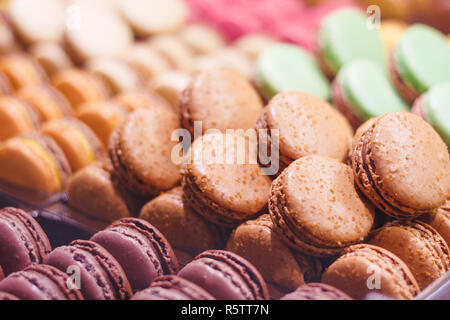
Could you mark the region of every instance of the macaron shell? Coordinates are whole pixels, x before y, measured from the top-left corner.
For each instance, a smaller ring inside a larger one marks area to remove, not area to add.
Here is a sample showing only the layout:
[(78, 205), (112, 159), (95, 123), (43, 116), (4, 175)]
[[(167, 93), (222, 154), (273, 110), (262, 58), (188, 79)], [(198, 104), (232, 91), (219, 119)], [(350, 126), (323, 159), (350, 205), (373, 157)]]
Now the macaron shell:
[(375, 245), (385, 248), (395, 254), (407, 264), (422, 290), (434, 281), (444, 275), (450, 268), (450, 256), (449, 249), (444, 239), (430, 226), (426, 224), (418, 222), (393, 222), (376, 231), (371, 236), (369, 243)]
[[(368, 178), (361, 176), (367, 173), (363, 170), (357, 169), (361, 159), (353, 163), (353, 168), (358, 185), (366, 195), (370, 199), (383, 211), (393, 216), (416, 216), (437, 208), (445, 202), (450, 186), (450, 162), (447, 147), (435, 131), (427, 123), (417, 116), (406, 112), (395, 112), (378, 118), (373, 126), (364, 134), (359, 143), (353, 156), (358, 159), (362, 154), (371, 165), (368, 169), (372, 177), (381, 177), (368, 183), (364, 182)], [(378, 193), (368, 186), (371, 182), (375, 186)], [(392, 141), (396, 141), (396, 145), (392, 145)], [(422, 172), (418, 176), (417, 172)]]
[(156, 76), (151, 82), (150, 89), (161, 96), (169, 103), (174, 111), (179, 112), (179, 99), (181, 94), (188, 86), (192, 79), (190, 75), (186, 73), (177, 71), (173, 71), (169, 72), (166, 72)]
[(31, 108), (23, 102), (15, 98), (9, 97), (0, 97), (0, 141), (32, 131), (36, 129), (38, 124), (37, 116)]
[(113, 100), (116, 103), (122, 105), (127, 108), (130, 112), (134, 111), (138, 109), (146, 109), (155, 107), (160, 108), (170, 108), (170, 107), (166, 100), (156, 92), (139, 89), (135, 90), (131, 90), (123, 92), (115, 96)]
[(403, 81), (412, 88), (419, 94), (423, 93), (428, 90), (434, 85), (444, 82), (450, 81), (450, 48), (446, 42), (444, 36), (436, 30), (427, 26), (418, 24), (412, 26), (406, 31), (394, 52), (395, 67)]
[(18, 298), (11, 294), (4, 292), (0, 292), (0, 301), (6, 301), (19, 300)]
[(111, 179), (111, 174), (100, 164), (93, 164), (78, 171), (70, 180), (68, 184), (68, 201), (69, 205), (83, 212), (88, 215), (99, 219), (103, 221), (112, 222), (122, 218), (131, 216), (131, 213), (121, 193), (115, 187)]
[(127, 188), (141, 196), (146, 197), (159, 194), (162, 191), (168, 190), (176, 186), (180, 179), (179, 166), (172, 161), (171, 157), (171, 153), (176, 144), (171, 138), (173, 132), (179, 128), (179, 122), (175, 113), (169, 109), (153, 107), (153, 108), (137, 110), (129, 115), (127, 119), (116, 130), (110, 140), (109, 153), (118, 178)]
[(190, 209), (183, 204), (183, 193), (181, 187), (177, 187), (161, 195), (151, 201), (144, 206), (139, 214), (139, 218), (148, 221), (162, 232), (173, 247), (195, 255), (212, 248), (218, 248), (222, 247), (224, 240), (221, 235), (221, 231), (215, 226), (206, 221)]
[(355, 9), (342, 9), (334, 12), (325, 18), (320, 27), (319, 40), (319, 45), (321, 53), (321, 57), (325, 62), (329, 70), (335, 74), (346, 64), (358, 58), (366, 58), (374, 61), (383, 66), (385, 63), (383, 46), (380, 37), (375, 29), (371, 29), (367, 27), (367, 18), (362, 11)]
[(197, 54), (210, 54), (221, 48), (225, 46), (224, 40), (220, 34), (212, 28), (206, 25), (198, 24), (193, 24), (186, 27), (180, 32), (180, 38)]
[(58, 72), (73, 67), (73, 63), (61, 44), (58, 42), (43, 42), (41, 43), (37, 43), (31, 46), (28, 50), (30, 54), (42, 67), (46, 73), (49, 77)]
[(330, 86), (328, 81), (321, 71), (313, 56), (299, 47), (292, 45), (280, 44), (273, 46), (262, 52), (257, 61), (257, 83), (266, 98), (269, 99), (281, 92), (294, 90), (309, 93), (328, 101), (330, 94)]
[(45, 72), (35, 60), (30, 57), (23, 54), (17, 53), (10, 53), (12, 54), (5, 55), (0, 58), (0, 71), (4, 73), (7, 77), (13, 89), (17, 90), (23, 87), (31, 85), (38, 85), (42, 83), (45, 79)]
[(434, 218), (428, 219), (425, 218), (425, 222), (426, 222), (438, 232), (446, 242), (449, 247), (450, 247), (450, 202), (448, 199), (446, 203), (446, 204), (440, 208), (438, 210)]
[[(345, 292), (355, 299), (363, 299), (369, 292), (373, 291), (398, 299), (413, 299), (420, 291), (419, 287), (411, 272), (404, 262), (390, 252), (382, 248), (365, 244), (349, 247), (341, 257), (332, 264), (325, 272), (322, 278), (322, 282), (333, 286)], [(375, 280), (379, 281), (379, 289), (369, 289), (368, 282), (376, 272), (377, 278), (370, 282), (371, 287), (377, 284)]]
[(182, 126), (193, 133), (193, 126), (195, 121), (202, 121), (203, 133), (212, 128), (224, 131), (227, 129), (249, 129), (253, 127), (261, 112), (263, 107), (261, 100), (255, 90), (248, 81), (237, 73), (226, 69), (205, 70), (203, 73), (196, 75), (188, 87), (182, 94), (180, 98), (180, 114)]
[(328, 285), (321, 283), (310, 283), (301, 286), (295, 291), (281, 298), (281, 300), (353, 300), (347, 294), (338, 289)]
[(158, 75), (168, 71), (172, 68), (167, 58), (154, 48), (150, 46), (150, 44), (146, 42), (138, 42), (131, 47), (124, 58), (129, 63), (137, 70), (145, 80), (150, 80)]
[(167, 34), (160, 34), (162, 35), (157, 35), (149, 39), (149, 45), (162, 55), (169, 63), (172, 69), (180, 70), (186, 72), (190, 72), (192, 60), (194, 56), (194, 53), (191, 48), (187, 45), (180, 39), (173, 35)]

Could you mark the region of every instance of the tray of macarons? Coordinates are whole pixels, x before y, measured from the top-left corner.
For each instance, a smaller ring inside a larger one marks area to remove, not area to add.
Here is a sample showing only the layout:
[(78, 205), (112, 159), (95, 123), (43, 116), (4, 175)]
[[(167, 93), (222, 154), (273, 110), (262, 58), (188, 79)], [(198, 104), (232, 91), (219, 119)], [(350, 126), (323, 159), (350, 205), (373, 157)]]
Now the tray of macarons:
[[(444, 1), (368, 1), (236, 0), (172, 0), (108, 1), (13, 0), (0, 2), (0, 300), (450, 300), (450, 35), (450, 12)], [(382, 16), (373, 16), (373, 5), (377, 4)]]

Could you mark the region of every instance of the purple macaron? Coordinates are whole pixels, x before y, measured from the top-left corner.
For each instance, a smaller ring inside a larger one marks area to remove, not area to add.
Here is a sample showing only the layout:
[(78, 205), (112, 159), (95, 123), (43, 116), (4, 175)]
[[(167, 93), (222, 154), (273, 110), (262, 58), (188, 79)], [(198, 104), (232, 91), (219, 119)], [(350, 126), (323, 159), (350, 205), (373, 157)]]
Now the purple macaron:
[(52, 250), (48, 239), (45, 233), (36, 221), (28, 214), (20, 209), (12, 208), (5, 208), (0, 211), (0, 264), (3, 270), (4, 275), (7, 276), (12, 273), (21, 270), (30, 265), (42, 263), (44, 257)]
[(172, 275), (164, 276), (153, 281), (150, 287), (137, 293), (133, 296), (132, 300), (215, 300), (213, 296), (195, 284), (178, 276)]
[(177, 275), (196, 284), (207, 291), (218, 300), (269, 300), (269, 295), (267, 285), (258, 270), (249, 262), (243, 258), (231, 252), (219, 250), (211, 250), (198, 255), (195, 260), (186, 265)]
[(78, 240), (71, 243), (67, 246), (58, 247), (45, 257), (44, 263), (55, 267), (64, 272), (75, 272), (79, 269), (80, 279), (81, 291), (86, 300), (128, 300), (132, 295), (131, 288), (124, 271), (115, 258), (105, 249), (95, 242), (82, 240)]
[(90, 239), (99, 244), (111, 253), (120, 264), (125, 272), (134, 292), (142, 290), (148, 287), (153, 280), (161, 276), (173, 274), (177, 273), (179, 268), (177, 259), (171, 246), (162, 234), (154, 227), (149, 223), (143, 220), (134, 218), (125, 218), (117, 221), (104, 230), (97, 233)]
[(69, 275), (51, 266), (45, 265), (31, 265), (23, 270), (11, 274), (6, 278), (0, 282), (0, 291), (16, 297), (21, 300), (85, 300), (79, 290), (68, 286), (69, 280)]

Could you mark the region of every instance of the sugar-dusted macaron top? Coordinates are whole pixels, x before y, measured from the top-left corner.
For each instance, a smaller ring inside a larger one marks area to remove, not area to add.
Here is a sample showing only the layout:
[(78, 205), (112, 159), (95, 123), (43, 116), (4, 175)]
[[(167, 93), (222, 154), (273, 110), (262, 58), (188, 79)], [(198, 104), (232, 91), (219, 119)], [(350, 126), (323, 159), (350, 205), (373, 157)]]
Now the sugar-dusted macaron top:
[(396, 70), (404, 82), (415, 91), (419, 93), (423, 93), (435, 85), (444, 82), (450, 81), (450, 47), (446, 41), (445, 36), (438, 31), (428, 26), (417, 24), (409, 28), (402, 37), (394, 52), (394, 60), (396, 64)]
[(265, 123), (268, 129), (278, 129), (280, 141), (279, 148), (282, 155), (294, 160), (306, 155), (315, 154), (332, 157), (343, 161), (347, 154), (349, 141), (351, 140), (353, 131), (347, 120), (327, 102), (313, 95), (296, 91), (290, 91), (281, 93), (274, 97), (270, 102), (264, 111), (262, 119)]
[(385, 70), (382, 66), (371, 60), (363, 59), (358, 59), (344, 66), (339, 72), (337, 77), (337, 81), (343, 94), (343, 98), (352, 112), (361, 120), (365, 121), (371, 118), (380, 116), (389, 112), (405, 110), (408, 110), (408, 106), (394, 89)]
[(339, 161), (318, 156), (308, 156), (298, 160), (290, 165), (279, 178), (286, 203), (285, 219), (290, 225), (294, 224), (296, 229), (306, 237), (312, 239), (320, 245), (335, 247), (340, 247), (363, 241), (370, 231), (374, 222), (374, 215), (373, 208), (364, 202), (359, 196), (354, 185), (354, 180), (351, 168)]
[(312, 55), (300, 47), (286, 44), (273, 45), (268, 49), (262, 52), (257, 61), (257, 80), (259, 85), (267, 98), (271, 98), (277, 94), (284, 91), (297, 90), (313, 94), (325, 100), (329, 99), (330, 95), (330, 86), (328, 81), (321, 71), (317, 62)]
[(183, 92), (180, 98), (180, 108), (183, 126), (188, 129), (192, 129), (191, 127), (195, 121), (202, 121), (203, 134), (207, 130), (213, 128), (223, 131), (227, 129), (235, 129), (239, 128), (246, 129), (252, 128), (261, 112), (263, 107), (262, 102), (256, 91), (246, 79), (237, 73), (230, 70), (229, 69), (213, 69), (205, 71), (195, 76), (188, 88)]
[[(371, 169), (377, 176), (375, 183), (382, 186), (382, 192), (386, 200), (401, 205), (422, 210), (429, 210), (437, 208), (444, 203), (450, 191), (450, 160), (447, 146), (429, 124), (416, 115), (406, 112), (394, 112), (381, 117), (376, 121), (372, 129), (363, 136), (366, 146), (367, 157), (371, 164)], [(395, 195), (395, 199), (388, 197), (386, 195)]]
[(433, 87), (427, 92), (423, 98), (422, 103), (422, 112), (426, 121), (432, 125), (434, 129), (438, 132), (446, 144), (450, 147), (450, 81), (445, 83), (439, 84)]
[(342, 9), (334, 12), (324, 19), (320, 27), (319, 42), (322, 58), (331, 72), (337, 73), (341, 67), (357, 58), (366, 58), (374, 61), (384, 66), (385, 61), (385, 55), (383, 46), (377, 30), (368, 26), (368, 19), (363, 12), (357, 9)]
[(225, 134), (217, 132), (207, 134), (194, 141), (191, 147), (189, 162), (183, 170), (194, 180), (196, 187), (212, 201), (220, 206), (233, 211), (253, 215), (264, 209), (268, 201), (271, 179), (264, 174), (257, 161), (257, 148), (256, 141), (236, 132)]

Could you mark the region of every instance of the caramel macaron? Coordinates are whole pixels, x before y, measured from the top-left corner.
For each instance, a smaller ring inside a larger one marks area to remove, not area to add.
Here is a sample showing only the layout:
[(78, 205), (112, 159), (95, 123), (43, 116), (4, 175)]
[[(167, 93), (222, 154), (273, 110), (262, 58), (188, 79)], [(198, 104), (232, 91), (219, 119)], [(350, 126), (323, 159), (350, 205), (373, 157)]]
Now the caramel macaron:
[(419, 286), (407, 265), (398, 257), (389, 251), (377, 246), (366, 244), (361, 244), (347, 248), (339, 258), (329, 266), (322, 277), (322, 282), (333, 286), (343, 291), (355, 299), (363, 299), (369, 292), (375, 292), (392, 298), (406, 300), (413, 299), (420, 291)]
[(180, 113), (181, 123), (184, 128), (189, 130), (192, 134), (194, 131), (194, 124), (197, 120), (202, 122), (203, 134), (209, 129), (217, 129), (224, 131), (227, 129), (249, 129), (253, 127), (263, 108), (262, 102), (257, 92), (245, 78), (233, 71), (226, 69), (211, 69), (203, 72), (195, 76), (189, 85), (183, 92), (180, 98)]
[(13, 90), (17, 90), (23, 87), (33, 85), (37, 85), (41, 84), (46, 80), (46, 76), (45, 72), (42, 68), (34, 59), (27, 55), (20, 53), (11, 53), (0, 57), (0, 71), (4, 73), (8, 79), (11, 85)]
[(93, 131), (107, 149), (109, 142), (109, 138), (114, 130), (126, 117), (129, 111), (128, 109), (119, 104), (112, 101), (99, 101), (95, 102), (89, 102), (82, 105), (78, 110), (76, 114), (77, 118), (84, 123)]
[(131, 112), (138, 109), (157, 108), (164, 108), (171, 109), (169, 104), (163, 97), (153, 91), (137, 89), (139, 90), (131, 90), (123, 92), (115, 96), (112, 101), (125, 107)]
[(38, 114), (41, 122), (44, 122), (72, 115), (72, 110), (69, 103), (62, 94), (52, 87), (48, 85), (40, 85), (38, 86), (28, 86), (21, 89), (17, 92), (16, 96), (30, 105)]
[(369, 243), (381, 247), (393, 253), (405, 262), (411, 271), (418, 283), (421, 290), (425, 289), (430, 284), (445, 274), (450, 268), (450, 255), (449, 248), (445, 241), (434, 228), (422, 222), (394, 221), (377, 230), (371, 235)]
[(83, 103), (90, 102), (105, 100), (109, 95), (108, 89), (106, 85), (102, 80), (102, 79), (88, 72), (79, 69), (71, 68), (72, 69), (67, 69), (57, 73), (51, 78), (51, 83), (58, 91), (62, 93), (69, 102), (74, 110), (78, 109)]
[(220, 228), (206, 221), (183, 203), (183, 192), (181, 187), (177, 187), (165, 193), (164, 193), (152, 200), (143, 207), (139, 215), (139, 218), (147, 221), (153, 225), (161, 231), (174, 248), (181, 250), (194, 256), (204, 251), (211, 249), (218, 249), (223, 247), (225, 242), (225, 232)]
[(320, 156), (306, 156), (292, 163), (272, 184), (269, 202), (269, 211), (274, 224), (274, 229), (287, 244), (294, 249), (309, 255), (320, 257), (332, 257), (341, 253), (344, 248), (364, 241), (368, 236), (374, 223), (374, 208), (360, 197), (355, 187), (353, 175), (351, 168), (337, 160)]
[(237, 132), (228, 133), (212, 132), (195, 140), (190, 149), (182, 169), (182, 183), (186, 204), (204, 218), (218, 225), (226, 227), (234, 227), (245, 221), (257, 217), (266, 211), (271, 179), (265, 175), (257, 163), (256, 141), (253, 141), (244, 135)]
[(442, 237), (450, 248), (450, 200), (447, 200), (447, 202), (437, 210), (434, 214), (430, 215), (425, 215), (423, 219), (427, 223), (435, 229)]
[(106, 151), (102, 144), (92, 130), (79, 120), (66, 118), (68, 119), (58, 119), (50, 121), (43, 125), (41, 129), (42, 133), (53, 138), (67, 157), (73, 172), (75, 172), (96, 161), (104, 159), (107, 157)]
[(127, 188), (138, 195), (148, 198), (157, 195), (161, 192), (169, 190), (176, 186), (180, 180), (179, 165), (175, 164), (171, 158), (176, 142), (171, 139), (172, 135), (179, 127), (179, 122), (176, 114), (169, 108), (152, 107), (145, 109), (139, 109), (130, 114), (124, 122), (116, 129), (111, 137), (109, 147), (109, 153), (116, 175), (121, 183)]
[(269, 215), (265, 214), (256, 219), (248, 221), (242, 224), (233, 231), (227, 243), (226, 250), (236, 253), (249, 261), (259, 270), (271, 289), (270, 285), (275, 286), (285, 293), (294, 290), (306, 282), (314, 282), (320, 280), (322, 270), (322, 266), (319, 259), (301, 254), (290, 249), (273, 230), (273, 224)]
[[(256, 128), (259, 134), (260, 143), (269, 149), (272, 143), (276, 143), (275, 147), (279, 149), (280, 168), (278, 174), (291, 163), (301, 157), (314, 154), (334, 158), (340, 161), (344, 161), (347, 155), (350, 142), (354, 131), (347, 120), (327, 102), (313, 95), (296, 91), (288, 91), (276, 95), (265, 108), (256, 124)], [(278, 130), (278, 141), (273, 141), (272, 130)]]
[(369, 200), (385, 213), (396, 218), (414, 218), (438, 208), (445, 203), (450, 191), (450, 160), (447, 146), (429, 124), (418, 116), (407, 112), (394, 112), (377, 118), (372, 124), (362, 135), (353, 148), (351, 162), (356, 181), (359, 187)]
[(36, 130), (40, 126), (39, 117), (35, 110), (23, 101), (13, 97), (10, 96), (6, 97), (0, 97), (0, 141), (16, 136)]
[(82, 169), (72, 176), (68, 183), (68, 204), (72, 207), (94, 218), (110, 223), (116, 220), (136, 215), (139, 211), (139, 201), (124, 188), (111, 173), (111, 169), (109, 165), (101, 162), (97, 162)]

